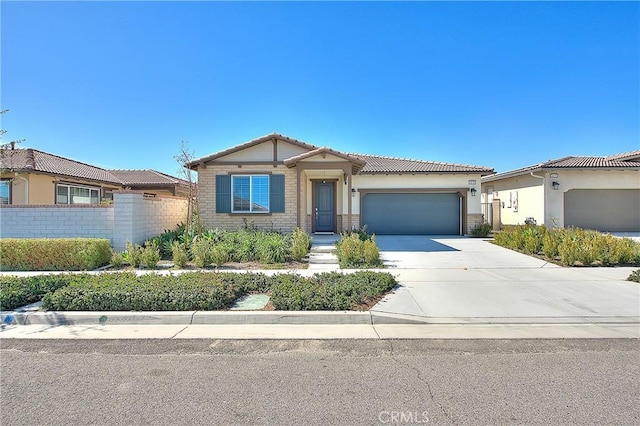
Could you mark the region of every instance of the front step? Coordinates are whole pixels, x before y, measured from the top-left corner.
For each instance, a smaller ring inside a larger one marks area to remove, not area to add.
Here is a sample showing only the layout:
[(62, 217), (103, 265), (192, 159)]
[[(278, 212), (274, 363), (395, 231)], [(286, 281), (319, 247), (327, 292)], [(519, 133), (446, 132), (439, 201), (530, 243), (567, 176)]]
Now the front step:
[(310, 252), (313, 253), (333, 253), (335, 250), (335, 245), (331, 244), (320, 244), (316, 245), (312, 245)]
[(316, 264), (339, 264), (337, 257), (333, 253), (317, 252), (311, 252), (309, 256), (309, 265)]

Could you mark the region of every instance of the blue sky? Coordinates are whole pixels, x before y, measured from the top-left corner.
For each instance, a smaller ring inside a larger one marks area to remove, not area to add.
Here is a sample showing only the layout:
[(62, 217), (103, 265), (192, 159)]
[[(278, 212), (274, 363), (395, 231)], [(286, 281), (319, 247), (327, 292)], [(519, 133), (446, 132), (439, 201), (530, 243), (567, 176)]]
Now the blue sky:
[(567, 155), (606, 155), (640, 148), (640, 4), (636, 2), (509, 3), (505, 2), (312, 3), (266, 2), (1, 2), (1, 106), (11, 110), (2, 116), (2, 128), (9, 131), (3, 141), (25, 137), (24, 145), (108, 168), (152, 168), (176, 175), (178, 167), (173, 158), (182, 139), (199, 157), (274, 131), (314, 144), (345, 151), (490, 166), (502, 171)]

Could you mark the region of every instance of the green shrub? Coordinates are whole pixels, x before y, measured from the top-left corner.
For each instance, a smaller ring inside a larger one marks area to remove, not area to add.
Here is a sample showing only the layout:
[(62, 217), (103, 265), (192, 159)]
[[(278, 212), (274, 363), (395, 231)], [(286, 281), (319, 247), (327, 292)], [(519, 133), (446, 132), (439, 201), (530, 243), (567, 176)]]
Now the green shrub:
[(562, 240), (563, 234), (562, 230), (554, 229), (547, 229), (543, 237), (542, 242), (542, 252), (545, 256), (551, 260), (554, 260), (559, 254), (559, 245)]
[(212, 264), (213, 260), (212, 255), (215, 243), (212, 239), (199, 238), (194, 240), (191, 246), (191, 253), (193, 260), (196, 266), (203, 268), (208, 266)]
[(150, 241), (146, 241), (144, 247), (141, 251), (140, 263), (143, 268), (150, 269), (156, 269), (157, 265), (160, 260), (160, 251), (158, 246), (156, 242)]
[(397, 283), (394, 277), (390, 274), (367, 271), (363, 271), (352, 274), (326, 273), (312, 276), (308, 278), (291, 275), (282, 275), (276, 276), (277, 280), (272, 287), (271, 301), (275, 309), (280, 310), (338, 310), (361, 309), (363, 304), (374, 302), (385, 293), (393, 288)]
[(215, 243), (211, 249), (211, 262), (217, 267), (221, 266), (229, 261), (229, 254), (227, 248), (227, 246), (221, 243)]
[(300, 260), (309, 253), (310, 246), (311, 248), (312, 238), (308, 234), (299, 228), (296, 228), (291, 236), (291, 257), (295, 260)]
[(482, 223), (473, 228), (471, 232), (471, 235), (475, 237), (487, 237), (492, 231), (492, 225), (488, 223)]
[(375, 236), (372, 236), (372, 238), (363, 242), (363, 258), (364, 264), (374, 266), (381, 266), (381, 262), (379, 253), (379, 249), (375, 241)]
[(58, 275), (42, 275), (30, 277), (26, 277), (4, 276), (0, 277), (0, 310), (11, 310), (41, 300), (43, 296), (67, 285), (73, 280), (82, 279), (83, 275), (56, 274)]
[(43, 307), (49, 310), (75, 310), (79, 311), (96, 310), (118, 311), (139, 310), (151, 311), (170, 310), (211, 310), (222, 309), (228, 306), (243, 293), (241, 286), (226, 285), (224, 275), (201, 272), (194, 272), (177, 275), (167, 275), (147, 274), (139, 276), (130, 272), (122, 272), (87, 276), (81, 281), (75, 281), (66, 286), (44, 296)]
[(194, 272), (189, 272), (178, 275), (159, 275), (155, 273), (138, 275), (133, 272), (120, 272), (91, 275), (47, 275), (27, 278), (5, 277), (0, 278), (0, 305), (4, 309), (10, 309), (42, 299), (44, 309), (50, 310), (105, 311), (210, 310), (225, 309), (236, 299), (248, 293), (271, 291), (271, 300), (277, 310), (331, 310), (362, 309), (374, 302), (398, 283), (391, 274), (365, 271), (352, 274), (328, 273), (306, 277), (289, 274), (278, 275)]
[(124, 261), (133, 267), (137, 268), (141, 265), (142, 257), (142, 247), (137, 244), (133, 244), (127, 240), (126, 245), (126, 249), (123, 255)]
[(242, 229), (235, 232), (227, 233), (224, 238), (224, 244), (226, 245), (230, 260), (234, 262), (249, 262), (258, 260), (257, 250), (258, 244), (258, 234), (255, 230)]
[(360, 238), (362, 234), (355, 232), (341, 234), (341, 239), (336, 245), (336, 252), (341, 268), (371, 268), (383, 266), (379, 256), (379, 249), (375, 242), (375, 236), (369, 236), (364, 240)]
[(174, 230), (166, 230), (161, 234), (154, 237), (150, 240), (153, 243), (157, 244), (157, 246), (160, 250), (160, 255), (162, 259), (169, 259), (172, 255), (172, 245), (174, 241), (178, 241), (181, 236), (185, 233), (186, 227), (187, 226), (184, 223), (178, 224)]
[(112, 249), (111, 250), (111, 255), (110, 264), (115, 267), (119, 267), (123, 265), (124, 264), (124, 260), (123, 253), (118, 252)]
[(629, 281), (640, 283), (640, 270), (636, 270), (632, 272), (627, 279)]
[(0, 242), (0, 270), (9, 271), (34, 271), (49, 270), (53, 271), (64, 270), (92, 270), (108, 264), (111, 256), (109, 239), (81, 238), (39, 239), (24, 239), (2, 238)]
[(189, 260), (189, 258), (187, 250), (186, 245), (177, 240), (172, 242), (171, 248), (172, 258), (174, 265), (179, 268), (183, 268)]
[(596, 231), (576, 228), (560, 229), (548, 229), (542, 226), (525, 225), (508, 227), (496, 235), (494, 241), (501, 246), (531, 254), (542, 254), (549, 260), (554, 262), (557, 258), (564, 266), (585, 265), (583, 266), (598, 265), (608, 266), (621, 264), (640, 265), (640, 244), (628, 238), (619, 238)]
[(266, 263), (272, 264), (277, 263), (284, 263), (290, 258), (290, 245), (288, 237), (278, 233), (272, 232), (259, 235), (257, 251), (259, 262)]

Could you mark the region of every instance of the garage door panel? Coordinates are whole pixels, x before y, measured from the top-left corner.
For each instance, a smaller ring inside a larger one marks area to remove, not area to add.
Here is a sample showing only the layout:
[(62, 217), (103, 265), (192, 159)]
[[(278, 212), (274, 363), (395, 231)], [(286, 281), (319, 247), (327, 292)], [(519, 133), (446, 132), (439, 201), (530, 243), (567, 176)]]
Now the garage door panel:
[(362, 224), (367, 226), (369, 231), (380, 235), (390, 234), (403, 235), (421, 234), (436, 235), (458, 235), (460, 231), (460, 195), (441, 193), (436, 194), (428, 193), (370, 193), (363, 196), (361, 209), (362, 215)]
[(613, 189), (609, 190), (597, 189), (578, 189), (567, 191), (564, 195), (564, 219), (565, 227), (579, 227), (585, 229), (592, 229), (610, 232), (640, 232), (640, 190), (630, 189)]

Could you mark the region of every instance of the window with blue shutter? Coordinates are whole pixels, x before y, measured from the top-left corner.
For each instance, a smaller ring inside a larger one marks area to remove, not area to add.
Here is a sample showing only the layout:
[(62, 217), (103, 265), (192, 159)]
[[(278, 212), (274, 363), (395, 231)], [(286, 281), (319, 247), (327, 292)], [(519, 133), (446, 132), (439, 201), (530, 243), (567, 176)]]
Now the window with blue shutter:
[(285, 213), (285, 193), (284, 175), (216, 175), (216, 213)]

